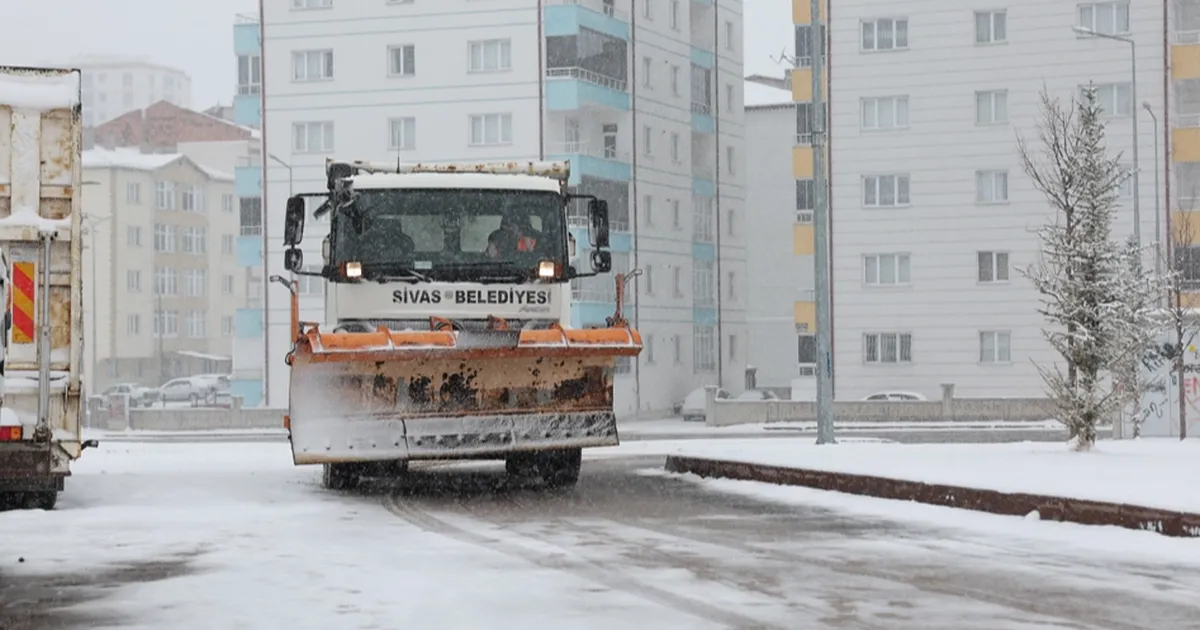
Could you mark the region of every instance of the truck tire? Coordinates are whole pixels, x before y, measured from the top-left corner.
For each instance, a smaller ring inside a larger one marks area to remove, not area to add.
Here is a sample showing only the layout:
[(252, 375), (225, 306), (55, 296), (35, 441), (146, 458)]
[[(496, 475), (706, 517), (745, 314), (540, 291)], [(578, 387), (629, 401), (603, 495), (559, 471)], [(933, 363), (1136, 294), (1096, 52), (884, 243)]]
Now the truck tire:
[(555, 488), (573, 487), (578, 481), (581, 469), (582, 449), (571, 449), (571, 450), (552, 452), (539, 455), (538, 467), (544, 482), (548, 487)]
[(57, 502), (58, 495), (58, 491), (45, 491), (47, 492), (32, 493), (28, 499), (34, 509), (40, 509), (48, 511), (54, 510)]
[(357, 486), (359, 479), (358, 471), (353, 464), (341, 463), (328, 463), (323, 465), (322, 484), (324, 488), (331, 490), (350, 490)]

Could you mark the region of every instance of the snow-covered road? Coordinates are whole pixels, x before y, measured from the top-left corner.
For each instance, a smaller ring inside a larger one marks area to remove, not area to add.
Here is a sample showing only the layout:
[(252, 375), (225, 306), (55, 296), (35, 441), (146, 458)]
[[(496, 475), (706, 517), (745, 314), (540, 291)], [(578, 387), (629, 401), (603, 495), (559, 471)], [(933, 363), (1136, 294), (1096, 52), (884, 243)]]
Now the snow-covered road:
[[(510, 486), (495, 466), (434, 466), (400, 487), (376, 487), (336, 496), (319, 489), (317, 468), (292, 468), (286, 444), (109, 444), (83, 458), (56, 512), (0, 512), (0, 628), (309, 628), (584, 629), (639, 628), (800, 630), (809, 628), (948, 629), (1100, 628), (1129, 629), (1196, 628), (1200, 617), (1200, 554), (1181, 540), (1177, 559), (1132, 554), (1027, 535), (1032, 526), (1061, 535), (1078, 527), (985, 516), (991, 528), (908, 518), (894, 520), (817, 501), (765, 501), (735, 482), (717, 485), (649, 472), (663, 464), (640, 443), (636, 455), (623, 457), (619, 448), (587, 461), (579, 487), (565, 493)], [(1126, 547), (1166, 543), (1152, 533), (1120, 532)], [(1006, 522), (1025, 534), (996, 534)]]

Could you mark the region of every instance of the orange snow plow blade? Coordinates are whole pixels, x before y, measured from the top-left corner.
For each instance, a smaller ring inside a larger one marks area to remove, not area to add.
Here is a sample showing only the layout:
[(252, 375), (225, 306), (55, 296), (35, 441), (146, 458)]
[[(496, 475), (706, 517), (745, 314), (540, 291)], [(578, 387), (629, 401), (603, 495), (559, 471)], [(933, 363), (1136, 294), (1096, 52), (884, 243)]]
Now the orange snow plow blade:
[(390, 331), (381, 327), (375, 332), (321, 333), (316, 327), (298, 331), (296, 347), (290, 357), (291, 373), (289, 414), (291, 440), (295, 464), (476, 457), (501, 457), (517, 451), (617, 445), (618, 441), (613, 404), (613, 373), (618, 357), (637, 357), (643, 345), (638, 332), (623, 325), (597, 329), (479, 330)]

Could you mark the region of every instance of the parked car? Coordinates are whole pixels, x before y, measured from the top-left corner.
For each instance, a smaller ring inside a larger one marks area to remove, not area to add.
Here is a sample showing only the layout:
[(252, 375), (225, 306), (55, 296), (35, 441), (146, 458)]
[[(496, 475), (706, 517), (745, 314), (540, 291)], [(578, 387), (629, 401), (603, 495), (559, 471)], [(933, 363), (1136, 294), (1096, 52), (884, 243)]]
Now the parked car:
[(926, 397), (920, 393), (903, 391), (885, 391), (873, 393), (861, 399), (864, 401), (927, 401)]
[(229, 385), (228, 375), (220, 374), (206, 374), (177, 378), (166, 382), (158, 390), (161, 402), (190, 402), (194, 407), (213, 393), (228, 389)]
[(768, 390), (752, 389), (754, 390), (747, 390), (735, 397), (733, 400), (750, 401), (779, 400), (779, 397), (774, 393)]
[[(687, 395), (679, 406), (677, 413), (683, 416), (684, 421), (705, 421), (706, 417), (706, 400), (705, 389), (702, 387), (694, 390)], [(725, 389), (718, 389), (716, 393), (716, 399), (728, 399), (732, 396)]]
[(151, 406), (158, 398), (158, 390), (153, 388), (134, 383), (119, 383), (108, 386), (102, 393), (92, 397), (100, 400), (103, 404), (107, 404), (110, 396), (121, 394), (125, 394), (129, 396), (129, 403), (131, 407), (143, 406)]

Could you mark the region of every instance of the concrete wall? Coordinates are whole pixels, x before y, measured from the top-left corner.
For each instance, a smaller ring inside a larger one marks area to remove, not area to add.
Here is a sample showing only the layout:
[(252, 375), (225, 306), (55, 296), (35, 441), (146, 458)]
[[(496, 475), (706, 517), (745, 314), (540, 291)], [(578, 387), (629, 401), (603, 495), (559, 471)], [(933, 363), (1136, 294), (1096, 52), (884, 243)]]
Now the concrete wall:
[[(1044, 421), (1053, 419), (1053, 402), (1044, 398), (953, 398), (953, 387), (947, 393), (943, 400), (931, 401), (878, 402), (874, 401), (834, 401), (834, 416), (836, 421), (876, 422), (943, 421), (979, 422), (1002, 421)], [(713, 427), (778, 422), (812, 422), (816, 420), (816, 406), (814, 402), (791, 400), (761, 401), (743, 401), (715, 400), (710, 392), (706, 424)]]
[(283, 418), (285, 411), (281, 409), (223, 409), (185, 408), (153, 409), (130, 409), (128, 427), (109, 424), (106, 428), (110, 430), (122, 430), (126, 429), (158, 431), (264, 429), (284, 429)]

